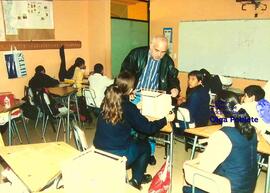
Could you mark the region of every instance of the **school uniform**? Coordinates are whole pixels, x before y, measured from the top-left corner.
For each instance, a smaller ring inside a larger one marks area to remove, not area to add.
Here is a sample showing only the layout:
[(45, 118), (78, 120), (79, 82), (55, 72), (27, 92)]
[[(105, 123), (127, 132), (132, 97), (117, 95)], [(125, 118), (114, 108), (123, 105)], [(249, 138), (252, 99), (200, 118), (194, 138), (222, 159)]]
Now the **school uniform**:
[(148, 121), (147, 118), (142, 115), (135, 105), (131, 103), (127, 97), (123, 97), (122, 107), (123, 111), (123, 120), (119, 122), (114, 125), (108, 122), (102, 117), (102, 113), (98, 116), (96, 131), (93, 143), (96, 148), (118, 155), (127, 157), (127, 167), (131, 167), (132, 171), (132, 175), (135, 180), (140, 184), (141, 182), (150, 158), (150, 146), (148, 142), (144, 140), (134, 140), (131, 136), (131, 129), (150, 135), (153, 134), (163, 128), (167, 123), (166, 119), (165, 117), (159, 120), (153, 121)]

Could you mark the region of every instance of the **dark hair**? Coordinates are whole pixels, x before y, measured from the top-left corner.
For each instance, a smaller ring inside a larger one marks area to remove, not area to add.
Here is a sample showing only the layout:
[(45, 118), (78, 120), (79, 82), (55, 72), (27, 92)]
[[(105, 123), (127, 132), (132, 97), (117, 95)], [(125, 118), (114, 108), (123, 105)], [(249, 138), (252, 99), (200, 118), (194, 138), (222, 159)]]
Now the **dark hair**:
[(203, 80), (202, 83), (204, 86), (208, 85), (209, 82), (211, 78), (211, 74), (210, 74), (208, 70), (207, 72), (207, 70), (203, 68), (203, 69), (200, 70), (200, 72), (201, 72), (203, 76)]
[(264, 98), (265, 96), (265, 92), (260, 86), (256, 85), (251, 85), (249, 86), (244, 89), (244, 94), (245, 92), (248, 96), (249, 97), (255, 96), (255, 101), (258, 101)]
[(123, 96), (125, 96), (129, 94), (130, 90), (134, 88), (135, 77), (131, 74), (127, 72), (121, 72), (116, 79), (114, 84), (110, 85), (105, 91), (105, 95), (101, 105), (101, 113), (104, 119), (108, 122), (112, 123), (114, 125), (122, 120), (123, 116), (122, 104)]
[(192, 76), (196, 76), (197, 80), (199, 81), (203, 81), (203, 75), (200, 71), (196, 70), (192, 71), (188, 74), (188, 77)]
[(38, 65), (35, 69), (36, 74), (37, 73), (41, 73), (43, 70), (45, 73), (45, 69), (42, 65)]
[(224, 114), (225, 118), (228, 118), (233, 117), (236, 119), (241, 120), (245, 120), (243, 121), (235, 121), (235, 128), (238, 129), (239, 132), (249, 140), (253, 137), (253, 135), (255, 132), (255, 128), (251, 125), (250, 121), (246, 121), (246, 120), (250, 120), (250, 118), (248, 114), (245, 110), (241, 108), (240, 110), (236, 111), (235, 109), (235, 105), (238, 104), (239, 104), (239, 99), (236, 93), (229, 91), (223, 91), (219, 93), (215, 102), (216, 108), (218, 109)]
[(102, 74), (103, 70), (103, 65), (99, 63), (97, 63), (96, 65), (95, 63), (94, 69), (94, 73), (97, 73)]
[(83, 58), (79, 57), (77, 57), (74, 64), (76, 67), (79, 67), (85, 64), (85, 60)]

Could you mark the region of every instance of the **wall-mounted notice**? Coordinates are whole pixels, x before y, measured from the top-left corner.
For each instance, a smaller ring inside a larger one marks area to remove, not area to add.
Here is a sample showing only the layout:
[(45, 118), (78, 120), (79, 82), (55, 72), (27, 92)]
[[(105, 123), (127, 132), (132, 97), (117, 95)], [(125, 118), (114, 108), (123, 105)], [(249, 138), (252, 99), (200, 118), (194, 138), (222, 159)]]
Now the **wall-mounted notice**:
[(14, 1), (2, 0), (3, 12), (5, 23), (6, 35), (18, 35), (18, 29), (53, 29), (54, 27), (53, 16), (53, 2), (49, 0), (38, 0), (34, 1), (28, 0)]

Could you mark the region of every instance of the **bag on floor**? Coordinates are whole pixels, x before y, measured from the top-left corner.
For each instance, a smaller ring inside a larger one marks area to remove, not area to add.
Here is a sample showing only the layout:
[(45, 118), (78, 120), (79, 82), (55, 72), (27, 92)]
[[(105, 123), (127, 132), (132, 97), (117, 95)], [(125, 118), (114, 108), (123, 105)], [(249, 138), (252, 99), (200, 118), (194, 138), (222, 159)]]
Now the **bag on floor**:
[(168, 156), (166, 161), (161, 168), (153, 178), (153, 179), (150, 186), (148, 190), (148, 193), (165, 193), (169, 190), (171, 182), (171, 177), (170, 173), (171, 173), (169, 166), (169, 156)]

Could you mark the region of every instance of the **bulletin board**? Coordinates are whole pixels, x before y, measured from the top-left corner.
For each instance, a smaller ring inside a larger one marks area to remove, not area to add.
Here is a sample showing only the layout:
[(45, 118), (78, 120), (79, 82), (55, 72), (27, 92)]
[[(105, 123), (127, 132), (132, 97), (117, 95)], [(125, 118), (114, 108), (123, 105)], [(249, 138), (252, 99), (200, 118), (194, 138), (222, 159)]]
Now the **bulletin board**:
[(198, 70), (205, 67), (211, 74), (217, 74), (243, 78), (262, 80), (268, 80), (270, 76), (269, 64), (270, 62), (270, 35), (270, 20), (264, 19), (259, 20), (234, 20), (212, 21), (187, 21), (179, 23), (179, 70), (188, 72), (192, 70)]
[(36, 0), (38, 1), (30, 0), (11, 1), (9, 0), (1, 0), (0, 9), (0, 41), (11, 40), (37, 40), (54, 39), (55, 35), (54, 34), (53, 7), (53, 0)]

